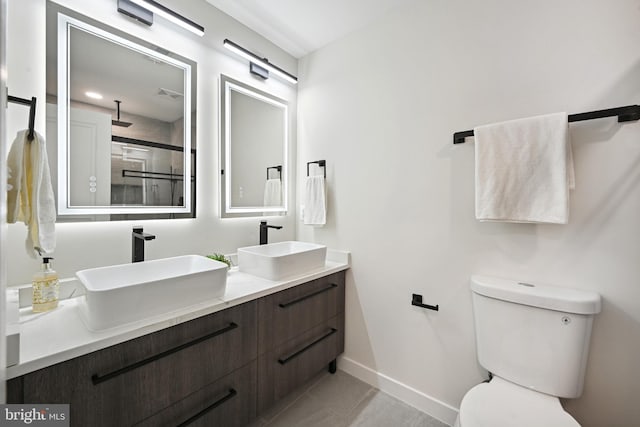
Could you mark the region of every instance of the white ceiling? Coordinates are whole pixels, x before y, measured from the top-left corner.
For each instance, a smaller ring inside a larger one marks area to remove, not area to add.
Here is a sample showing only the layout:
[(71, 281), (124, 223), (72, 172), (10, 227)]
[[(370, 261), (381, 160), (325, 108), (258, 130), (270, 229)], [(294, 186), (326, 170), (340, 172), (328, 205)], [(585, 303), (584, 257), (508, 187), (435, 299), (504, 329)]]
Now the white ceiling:
[(377, 20), (391, 10), (416, 0), (205, 0), (211, 4), (255, 31), (295, 57), (300, 58)]

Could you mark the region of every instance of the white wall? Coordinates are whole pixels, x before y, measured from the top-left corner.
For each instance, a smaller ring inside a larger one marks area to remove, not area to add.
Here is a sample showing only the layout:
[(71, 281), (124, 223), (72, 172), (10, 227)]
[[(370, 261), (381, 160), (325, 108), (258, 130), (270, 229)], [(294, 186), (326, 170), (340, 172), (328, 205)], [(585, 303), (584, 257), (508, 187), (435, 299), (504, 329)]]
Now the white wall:
[[(544, 225), (480, 223), (474, 219), (474, 143), (452, 146), (452, 134), (481, 124), (559, 111), (574, 113), (640, 103), (640, 2), (636, 0), (582, 0), (522, 2), (487, 0), (416, 1), (378, 22), (302, 59), (299, 64), (298, 157), (299, 192), (307, 161), (326, 159), (329, 194), (328, 225), (316, 229), (298, 223), (298, 239), (322, 242), (331, 247), (352, 250), (353, 269), (348, 273), (346, 351), (341, 366), (450, 422), (465, 392), (487, 375), (476, 363), (469, 275), (479, 273), (598, 291), (603, 296), (603, 310), (595, 322), (583, 397), (564, 404), (584, 427), (637, 425), (640, 415), (640, 261), (640, 123), (618, 124), (613, 118), (571, 125), (578, 187), (572, 195), (570, 225)], [(441, 305), (438, 313), (410, 306), (411, 292), (423, 293), (426, 302)]]
[[(146, 231), (156, 235), (157, 239), (146, 244), (147, 260), (188, 253), (235, 252), (237, 247), (258, 244), (258, 218), (220, 220), (218, 199), (219, 189), (218, 133), (219, 127), (218, 90), (220, 72), (289, 101), (291, 108), (291, 134), (295, 135), (296, 87), (273, 78), (264, 82), (251, 77), (248, 72), (248, 63), (222, 47), (223, 38), (228, 38), (264, 56), (286, 69), (295, 71), (297, 63), (294, 58), (202, 0), (166, 0), (163, 4), (194, 20), (205, 27), (206, 34), (202, 39), (158, 17), (152, 27), (141, 25), (117, 12), (115, 0), (61, 0), (57, 3), (189, 58), (198, 63), (197, 160), (197, 218), (188, 220), (124, 221), (108, 223), (57, 224), (57, 248), (54, 254), (55, 268), (62, 277), (70, 277), (79, 269), (130, 261), (131, 229), (134, 224), (142, 224)], [(24, 97), (37, 96), (39, 101), (35, 128), (44, 135), (45, 113), (45, 0), (16, 0), (9, 3), (8, 84), (12, 95)], [(29, 259), (24, 251), (25, 225), (17, 224), (9, 227), (7, 256), (9, 284), (29, 283), (39, 264)], [(284, 225), (283, 229), (270, 234), (272, 241), (291, 240), (295, 234), (294, 211), (285, 216), (269, 219), (275, 224)], [(13, 140), (16, 130), (26, 127), (29, 110), (13, 106), (9, 111), (9, 141)], [(291, 185), (290, 201), (294, 199), (295, 185)], [(291, 142), (295, 148), (295, 138)]]

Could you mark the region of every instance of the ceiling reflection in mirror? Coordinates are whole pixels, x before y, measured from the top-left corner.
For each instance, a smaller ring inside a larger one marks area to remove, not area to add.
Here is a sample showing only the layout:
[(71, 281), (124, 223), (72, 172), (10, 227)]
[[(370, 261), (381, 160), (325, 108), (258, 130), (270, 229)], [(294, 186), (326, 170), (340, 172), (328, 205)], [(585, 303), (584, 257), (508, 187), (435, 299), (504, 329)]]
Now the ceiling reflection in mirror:
[(221, 79), (221, 133), (222, 137), (221, 152), (222, 165), (221, 196), (223, 217), (266, 215), (277, 215), (285, 213), (287, 209), (287, 184), (288, 106), (286, 101), (223, 75)]
[(75, 14), (71, 17), (67, 10), (48, 19), (48, 25), (56, 26), (57, 42), (47, 42), (47, 146), (52, 159), (57, 157), (56, 189), (59, 220), (102, 220), (195, 217), (195, 88), (191, 88), (196, 64), (172, 53)]

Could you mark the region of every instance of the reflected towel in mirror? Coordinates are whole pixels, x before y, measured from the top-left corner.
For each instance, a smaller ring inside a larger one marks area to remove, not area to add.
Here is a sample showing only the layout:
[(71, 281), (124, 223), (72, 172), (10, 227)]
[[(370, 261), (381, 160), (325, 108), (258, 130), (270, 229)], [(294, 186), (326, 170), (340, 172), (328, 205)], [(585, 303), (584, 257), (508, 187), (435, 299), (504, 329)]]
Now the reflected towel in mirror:
[(282, 185), (280, 179), (268, 179), (265, 184), (264, 199), (264, 206), (282, 206)]

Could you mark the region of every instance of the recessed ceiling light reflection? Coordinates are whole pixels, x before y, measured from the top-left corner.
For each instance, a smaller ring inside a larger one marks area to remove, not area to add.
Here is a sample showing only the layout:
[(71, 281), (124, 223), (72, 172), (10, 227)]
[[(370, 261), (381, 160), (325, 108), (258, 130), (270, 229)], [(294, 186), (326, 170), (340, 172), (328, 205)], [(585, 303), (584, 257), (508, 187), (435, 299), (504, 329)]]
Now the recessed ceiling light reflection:
[(99, 100), (102, 99), (103, 99), (103, 97), (100, 93), (89, 91), (88, 91), (84, 93), (86, 94), (85, 95), (90, 98)]

